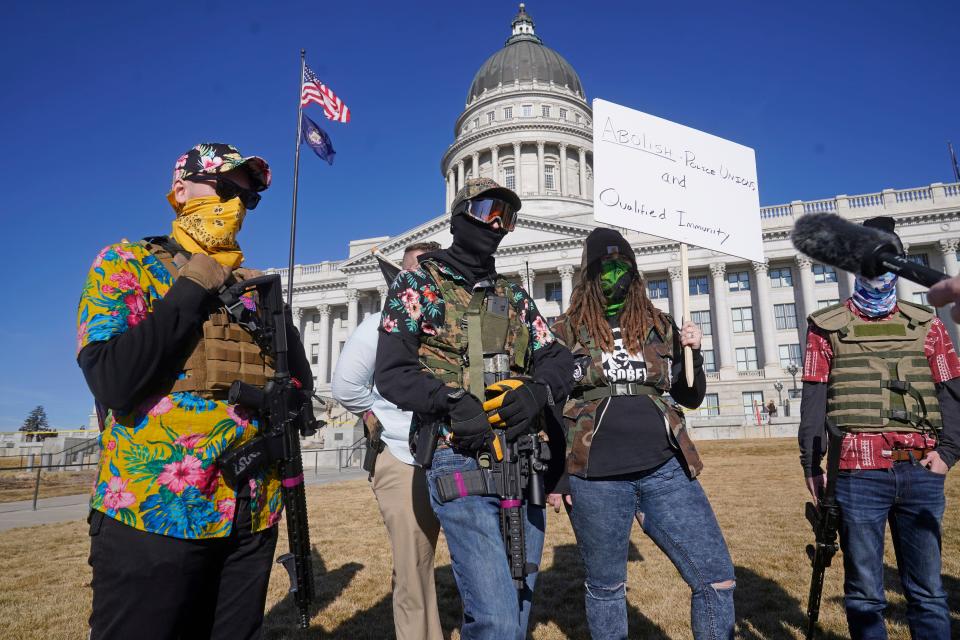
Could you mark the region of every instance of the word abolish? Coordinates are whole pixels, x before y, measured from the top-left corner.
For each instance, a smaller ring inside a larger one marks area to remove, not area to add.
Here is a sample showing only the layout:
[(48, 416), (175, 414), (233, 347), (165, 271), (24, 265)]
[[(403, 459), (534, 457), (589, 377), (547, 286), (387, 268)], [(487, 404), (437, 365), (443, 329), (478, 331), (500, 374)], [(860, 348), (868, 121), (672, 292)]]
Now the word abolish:
[(672, 149), (666, 144), (648, 137), (646, 133), (633, 132), (627, 129), (617, 129), (612, 122), (612, 119), (608, 117), (605, 123), (602, 140), (655, 155), (676, 163)]

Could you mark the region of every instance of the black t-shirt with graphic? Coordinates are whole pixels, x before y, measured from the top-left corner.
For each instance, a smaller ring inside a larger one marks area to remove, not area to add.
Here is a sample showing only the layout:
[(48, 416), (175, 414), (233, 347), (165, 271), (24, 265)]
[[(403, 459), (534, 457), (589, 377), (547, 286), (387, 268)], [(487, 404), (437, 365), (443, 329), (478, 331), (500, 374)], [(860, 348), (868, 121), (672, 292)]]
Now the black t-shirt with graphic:
[[(674, 456), (667, 433), (667, 425), (663, 416), (648, 396), (617, 396), (601, 401), (597, 411), (597, 429), (592, 441), (589, 460), (589, 477), (611, 476), (652, 469), (662, 464)], [(611, 383), (643, 383), (646, 377), (647, 369), (642, 353), (631, 355), (624, 347), (620, 329), (616, 317), (609, 319), (614, 339), (614, 351), (602, 355), (603, 370)]]

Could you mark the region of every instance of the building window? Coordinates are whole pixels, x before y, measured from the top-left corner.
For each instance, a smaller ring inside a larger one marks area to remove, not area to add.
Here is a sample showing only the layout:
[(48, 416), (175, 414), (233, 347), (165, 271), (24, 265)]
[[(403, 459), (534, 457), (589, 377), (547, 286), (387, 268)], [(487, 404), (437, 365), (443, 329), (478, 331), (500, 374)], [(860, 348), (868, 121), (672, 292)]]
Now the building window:
[(835, 305), (839, 303), (839, 299), (837, 298), (818, 300), (817, 306), (818, 310), (825, 308), (829, 306)]
[(732, 272), (727, 274), (727, 278), (729, 286), (729, 291), (750, 291), (750, 284), (749, 273), (746, 271), (739, 271), (737, 272)]
[(779, 350), (780, 364), (782, 368), (787, 368), (792, 363), (798, 363), (802, 362), (801, 352), (799, 344), (788, 344), (786, 345), (780, 345)]
[(551, 191), (555, 189), (554, 174), (554, 167), (549, 165), (544, 167), (544, 186), (546, 190)]
[(818, 264), (814, 264), (812, 267), (815, 283), (833, 283), (837, 282), (837, 275), (834, 267), (828, 265)]
[(337, 432), (339, 433), (334, 433), (334, 441), (342, 441), (343, 439), (344, 434), (341, 432)]
[(562, 286), (560, 282), (545, 282), (545, 299), (549, 301), (562, 302)]
[(491, 111), (487, 113), (487, 120), (488, 124), (490, 124), (494, 123), (495, 119), (495, 111)]
[(744, 416), (755, 418), (758, 410), (761, 414), (765, 411), (763, 395), (762, 391), (745, 391), (747, 392), (742, 392)]
[(775, 322), (777, 330), (788, 329), (795, 329), (797, 326), (796, 312), (794, 303), (788, 303), (786, 304), (778, 304), (774, 305), (775, 317)]
[(929, 261), (928, 257), (926, 253), (918, 253), (914, 254), (907, 254), (906, 259), (910, 262), (924, 266), (929, 268)]
[(515, 168), (512, 166), (507, 166), (503, 168), (504, 174), (504, 186), (512, 190), (516, 190), (515, 173)]
[(703, 417), (718, 416), (720, 415), (718, 394), (706, 394), (699, 408), (699, 415)]
[(473, 125), (474, 129), (479, 128), (480, 122), (480, 118), (478, 117), (473, 120)]
[(737, 371), (754, 371), (758, 369), (756, 351), (756, 347), (743, 347), (736, 349), (737, 367)]
[(541, 108), (542, 113), (542, 117), (547, 118), (549, 118), (551, 113), (551, 109), (550, 105), (542, 105)]
[(702, 350), (701, 353), (703, 358), (704, 364), (704, 370), (707, 372), (713, 372), (717, 371), (715, 361), (715, 355), (713, 350)]
[(313, 314), (312, 317), (312, 321), (313, 327), (314, 329), (318, 328), (320, 321), (320, 314)]
[(922, 292), (913, 292), (913, 302), (924, 305), (928, 305), (927, 296), (927, 292), (926, 291)]
[(575, 120), (576, 124), (581, 124), (582, 121), (582, 117), (580, 113), (576, 113), (575, 116)]
[(522, 117), (532, 117), (533, 113), (533, 105), (531, 104), (521, 105), (522, 113)]
[(705, 275), (700, 276), (691, 276), (689, 279), (689, 291), (690, 295), (704, 295), (709, 294), (710, 290), (709, 285), (709, 278)]
[(710, 311), (708, 310), (703, 311), (697, 311), (691, 312), (691, 321), (700, 328), (704, 336), (708, 336), (712, 335), (712, 327)]
[(792, 273), (789, 267), (768, 270), (771, 281), (771, 288), (777, 288), (792, 287)]
[(733, 324), (733, 329), (734, 333), (744, 333), (753, 331), (752, 307), (740, 307), (731, 309)]
[(567, 110), (563, 108), (559, 108), (559, 119), (563, 121), (565, 121), (567, 117)]
[(669, 295), (668, 282), (665, 278), (658, 280), (651, 280), (647, 282), (648, 296), (651, 299), (667, 299)]
[(318, 364), (319, 344), (314, 342), (311, 346), (311, 364)]
[(503, 112), (505, 121), (506, 120), (511, 120), (513, 117), (513, 108), (511, 107), (504, 107)]

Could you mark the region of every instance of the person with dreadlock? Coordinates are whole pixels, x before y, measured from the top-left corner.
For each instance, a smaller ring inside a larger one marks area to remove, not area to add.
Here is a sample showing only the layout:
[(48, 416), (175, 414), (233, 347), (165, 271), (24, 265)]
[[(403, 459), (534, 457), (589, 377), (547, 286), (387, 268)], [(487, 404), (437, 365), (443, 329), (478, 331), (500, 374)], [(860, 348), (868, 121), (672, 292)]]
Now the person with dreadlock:
[[(624, 639), (628, 637), (625, 586), (630, 533), (634, 519), (671, 560), (692, 590), (691, 624), (695, 640), (732, 639), (734, 626), (734, 567), (713, 510), (697, 478), (703, 465), (685, 428), (683, 414), (677, 403), (695, 409), (705, 396), (706, 381), (700, 349), (702, 333), (690, 320), (678, 328), (671, 317), (655, 308), (648, 297), (630, 244), (615, 230), (599, 227), (588, 235), (582, 260), (582, 281), (574, 288), (569, 309), (555, 321), (553, 332), (575, 354), (574, 388), (562, 411), (568, 428), (566, 476), (547, 499), (557, 512), (565, 501), (586, 570), (585, 603), (588, 624), (593, 640)], [(693, 348), (694, 385), (686, 385), (683, 348)]]

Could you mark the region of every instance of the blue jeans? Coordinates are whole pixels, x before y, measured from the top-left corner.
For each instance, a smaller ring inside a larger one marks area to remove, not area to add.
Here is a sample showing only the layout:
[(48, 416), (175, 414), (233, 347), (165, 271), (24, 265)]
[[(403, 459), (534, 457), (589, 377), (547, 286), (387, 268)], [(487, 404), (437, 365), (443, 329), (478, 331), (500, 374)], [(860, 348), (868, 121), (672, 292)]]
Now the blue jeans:
[[(451, 556), (452, 568), (463, 605), (462, 640), (522, 640), (526, 637), (536, 573), (526, 576), (526, 587), (519, 595), (512, 580), (499, 522), (499, 501), (496, 497), (470, 496), (443, 503), (438, 499), (437, 478), (458, 471), (477, 470), (477, 459), (461, 455), (448, 448), (437, 449), (427, 475), (432, 507), (443, 529)], [(542, 554), (545, 525), (544, 508), (525, 507), (525, 543), (527, 562), (539, 564)]]
[(708, 500), (698, 481), (689, 479), (676, 458), (652, 470), (613, 478), (587, 479), (571, 476), (570, 485), (573, 504), (570, 515), (586, 570), (585, 605), (587, 620), (593, 640), (619, 640), (628, 638), (625, 590), (630, 531), (635, 517), (644, 531), (671, 560), (692, 590), (691, 609), (691, 625), (695, 640), (732, 640), (735, 622), (734, 605), (734, 568), (721, 531)]
[(896, 462), (891, 470), (840, 471), (836, 486), (836, 496), (842, 513), (840, 535), (845, 571), (844, 591), (846, 614), (852, 640), (885, 640), (887, 636), (883, 616), (886, 605), (883, 581), (884, 568), (883, 555), (885, 526), (889, 521), (901, 583), (907, 602), (907, 617), (912, 639), (921, 640), (947, 640), (950, 636), (950, 623), (946, 595), (941, 578), (941, 523), (945, 507), (944, 484), (945, 477), (908, 462)]

